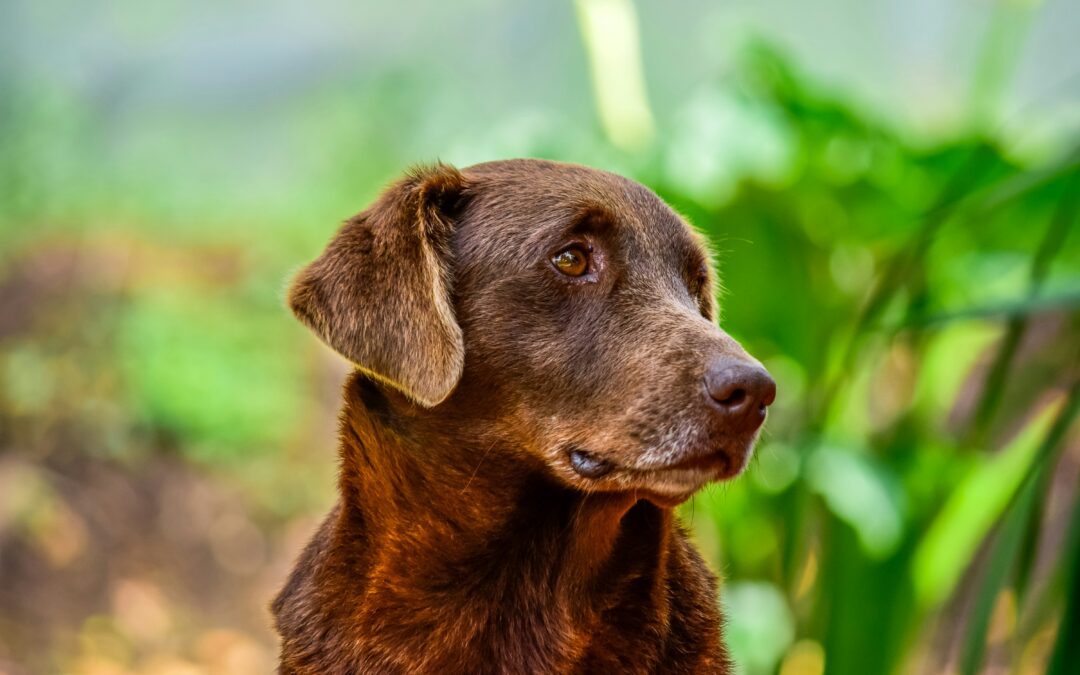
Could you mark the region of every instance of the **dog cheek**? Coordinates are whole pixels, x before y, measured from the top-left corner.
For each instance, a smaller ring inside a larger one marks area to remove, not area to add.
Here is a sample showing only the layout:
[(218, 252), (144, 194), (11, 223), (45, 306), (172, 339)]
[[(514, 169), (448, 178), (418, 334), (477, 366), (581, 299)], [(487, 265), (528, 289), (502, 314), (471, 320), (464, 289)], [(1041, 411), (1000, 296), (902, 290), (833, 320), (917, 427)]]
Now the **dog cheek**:
[(666, 348), (650, 349), (638, 366), (627, 369), (639, 375), (625, 379), (621, 388), (631, 395), (622, 399), (617, 415), (604, 425), (622, 432), (621, 446), (625, 461), (634, 464), (654, 464), (673, 459), (690, 450), (710, 443), (711, 431), (709, 410), (705, 404), (698, 364), (700, 356), (696, 349)]

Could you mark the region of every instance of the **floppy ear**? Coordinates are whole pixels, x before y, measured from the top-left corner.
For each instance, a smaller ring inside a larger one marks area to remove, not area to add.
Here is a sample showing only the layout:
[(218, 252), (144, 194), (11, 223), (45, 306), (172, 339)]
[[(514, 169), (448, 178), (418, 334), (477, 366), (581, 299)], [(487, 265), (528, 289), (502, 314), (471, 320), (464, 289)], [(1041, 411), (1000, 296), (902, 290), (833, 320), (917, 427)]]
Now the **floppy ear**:
[(449, 243), (454, 213), (461, 206), (464, 178), (455, 168), (441, 164), (417, 169), (382, 193), (373, 205), (344, 224), (322, 254), (297, 275), (288, 293), (288, 304), (296, 316), (322, 340), (374, 378), (396, 388), (421, 405), (431, 407), (446, 399), (461, 377), (464, 359), (462, 332), (455, 318), (450, 298)]

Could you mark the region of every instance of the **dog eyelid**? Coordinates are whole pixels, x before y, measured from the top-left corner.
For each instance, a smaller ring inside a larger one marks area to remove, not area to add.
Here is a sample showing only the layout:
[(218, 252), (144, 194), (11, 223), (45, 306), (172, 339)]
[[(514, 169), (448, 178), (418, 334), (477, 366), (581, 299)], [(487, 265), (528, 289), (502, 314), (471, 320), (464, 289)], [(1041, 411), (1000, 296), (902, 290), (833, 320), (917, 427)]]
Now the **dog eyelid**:
[(692, 263), (688, 268), (686, 280), (687, 286), (692, 295), (698, 296), (707, 290), (709, 279), (709, 271), (705, 262)]
[(691, 296), (701, 309), (703, 316), (711, 319), (711, 312), (706, 309), (710, 304), (709, 295), (711, 291), (709, 284), (710, 273), (706, 263), (702, 261), (691, 267), (689, 278), (689, 283), (686, 285)]

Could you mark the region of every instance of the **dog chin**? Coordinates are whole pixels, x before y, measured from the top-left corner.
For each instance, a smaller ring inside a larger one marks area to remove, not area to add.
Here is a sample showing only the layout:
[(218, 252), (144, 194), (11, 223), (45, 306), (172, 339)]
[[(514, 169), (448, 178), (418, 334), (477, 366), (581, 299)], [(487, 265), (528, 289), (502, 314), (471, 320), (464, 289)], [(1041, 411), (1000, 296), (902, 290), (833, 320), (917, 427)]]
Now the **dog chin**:
[(756, 438), (744, 443), (729, 444), (719, 449), (684, 453), (682, 459), (657, 466), (646, 466), (636, 471), (636, 477), (643, 485), (644, 489), (670, 499), (679, 499), (683, 501), (709, 483), (731, 479), (741, 474), (748, 464), (753, 452)]
[(727, 478), (729, 471), (723, 465), (714, 467), (676, 468), (651, 472), (646, 476), (642, 476), (640, 492), (646, 497), (665, 506), (673, 506), (685, 501), (709, 483)]

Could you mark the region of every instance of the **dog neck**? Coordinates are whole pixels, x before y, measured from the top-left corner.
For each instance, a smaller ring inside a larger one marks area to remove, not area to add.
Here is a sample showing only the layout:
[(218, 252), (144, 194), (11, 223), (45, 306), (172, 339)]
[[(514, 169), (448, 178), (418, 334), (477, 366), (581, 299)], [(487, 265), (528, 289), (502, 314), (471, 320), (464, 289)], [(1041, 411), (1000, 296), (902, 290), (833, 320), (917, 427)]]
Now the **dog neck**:
[[(337, 518), (334, 548), (346, 556), (352, 569), (363, 570), (363, 611), (377, 613), (382, 621), (412, 621), (419, 606), (446, 615), (429, 625), (473, 626), (479, 639), (488, 639), (484, 626), (507, 618), (473, 615), (482, 611), (507, 613), (508, 606), (528, 615), (523, 620), (551, 630), (556, 622), (576, 624), (559, 628), (559, 635), (587, 634), (587, 622), (624, 591), (620, 579), (646, 580), (644, 591), (666, 615), (665, 584), (667, 540), (671, 526), (671, 513), (631, 494), (587, 494), (564, 486), (548, 475), (539, 461), (534, 464), (474, 431), (441, 419), (436, 425), (427, 413), (402, 404), (358, 374), (348, 383), (342, 420), (341, 503)], [(497, 598), (491, 602), (477, 602), (478, 597)]]

